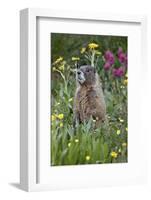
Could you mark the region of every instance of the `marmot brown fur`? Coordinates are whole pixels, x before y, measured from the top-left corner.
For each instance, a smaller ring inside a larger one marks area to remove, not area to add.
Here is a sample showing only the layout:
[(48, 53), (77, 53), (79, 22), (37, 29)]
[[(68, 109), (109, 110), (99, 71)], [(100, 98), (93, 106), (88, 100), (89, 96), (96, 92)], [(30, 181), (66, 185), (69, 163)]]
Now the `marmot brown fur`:
[(100, 80), (95, 68), (91, 66), (87, 65), (85, 65), (80, 67), (77, 71), (76, 75), (77, 85), (74, 101), (74, 125), (88, 121), (91, 117), (96, 120), (96, 127), (100, 126), (101, 122), (105, 120), (106, 111), (106, 107), (104, 97)]

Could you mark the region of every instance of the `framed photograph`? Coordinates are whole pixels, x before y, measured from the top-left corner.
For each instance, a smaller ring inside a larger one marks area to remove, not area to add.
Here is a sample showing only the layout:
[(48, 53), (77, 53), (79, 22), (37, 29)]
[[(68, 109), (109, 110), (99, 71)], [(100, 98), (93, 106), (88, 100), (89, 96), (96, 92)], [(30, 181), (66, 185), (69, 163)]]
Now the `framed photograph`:
[(145, 153), (146, 149), (145, 142), (146, 136), (145, 125), (145, 121), (143, 117), (144, 89), (145, 91), (147, 65), (146, 62), (146, 16), (133, 16), (113, 15), (97, 13), (55, 11), (46, 9), (25, 9), (20, 12), (20, 42), (21, 46), (20, 51), (20, 180), (21, 188), (27, 191), (49, 190), (74, 188), (124, 185), (141, 183), (145, 183), (147, 179), (146, 160)]

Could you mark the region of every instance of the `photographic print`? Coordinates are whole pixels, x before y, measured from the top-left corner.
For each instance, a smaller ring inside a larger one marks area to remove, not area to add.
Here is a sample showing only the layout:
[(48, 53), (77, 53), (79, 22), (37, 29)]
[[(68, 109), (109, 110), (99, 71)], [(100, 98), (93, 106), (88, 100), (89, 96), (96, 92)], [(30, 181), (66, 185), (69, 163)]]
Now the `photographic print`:
[(128, 85), (128, 37), (124, 36), (94, 35), (78, 34), (56, 33), (50, 33), (51, 56), (51, 65), (50, 69), (51, 79), (51, 111), (50, 122), (51, 126), (50, 135), (50, 148), (51, 166), (77, 165), (90, 164), (125, 163), (128, 162), (128, 112), (127, 108), (128, 104), (128, 93), (127, 89)]

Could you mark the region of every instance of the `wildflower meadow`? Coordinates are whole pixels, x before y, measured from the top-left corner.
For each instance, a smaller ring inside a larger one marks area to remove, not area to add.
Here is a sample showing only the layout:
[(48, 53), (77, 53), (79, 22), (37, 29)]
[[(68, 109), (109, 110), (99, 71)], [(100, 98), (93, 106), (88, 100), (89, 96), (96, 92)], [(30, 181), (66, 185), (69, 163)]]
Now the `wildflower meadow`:
[[(91, 164), (120, 163), (128, 162), (128, 143), (127, 98), (128, 76), (127, 37), (113, 36), (66, 34), (52, 33), (50, 38), (51, 42), (51, 114), (50, 120), (51, 126), (50, 135), (51, 145), (50, 153), (51, 161), (50, 166), (70, 165)], [(74, 96), (76, 88), (76, 75), (75, 75), (77, 67), (82, 65), (90, 65), (96, 68), (97, 71), (101, 80), (106, 104), (106, 121), (98, 128), (94, 128), (95, 120), (91, 119), (86, 123), (77, 125), (76, 131), (73, 126), (73, 112)]]

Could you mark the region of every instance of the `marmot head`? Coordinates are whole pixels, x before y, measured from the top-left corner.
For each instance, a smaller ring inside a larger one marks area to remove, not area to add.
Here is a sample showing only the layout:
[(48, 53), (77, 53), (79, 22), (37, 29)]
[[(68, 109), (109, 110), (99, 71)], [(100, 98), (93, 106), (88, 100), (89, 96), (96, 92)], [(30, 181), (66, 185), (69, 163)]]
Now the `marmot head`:
[(77, 73), (76, 78), (80, 85), (90, 85), (95, 83), (96, 81), (96, 72), (95, 68), (89, 65), (83, 65), (85, 66), (81, 66), (77, 71)]

